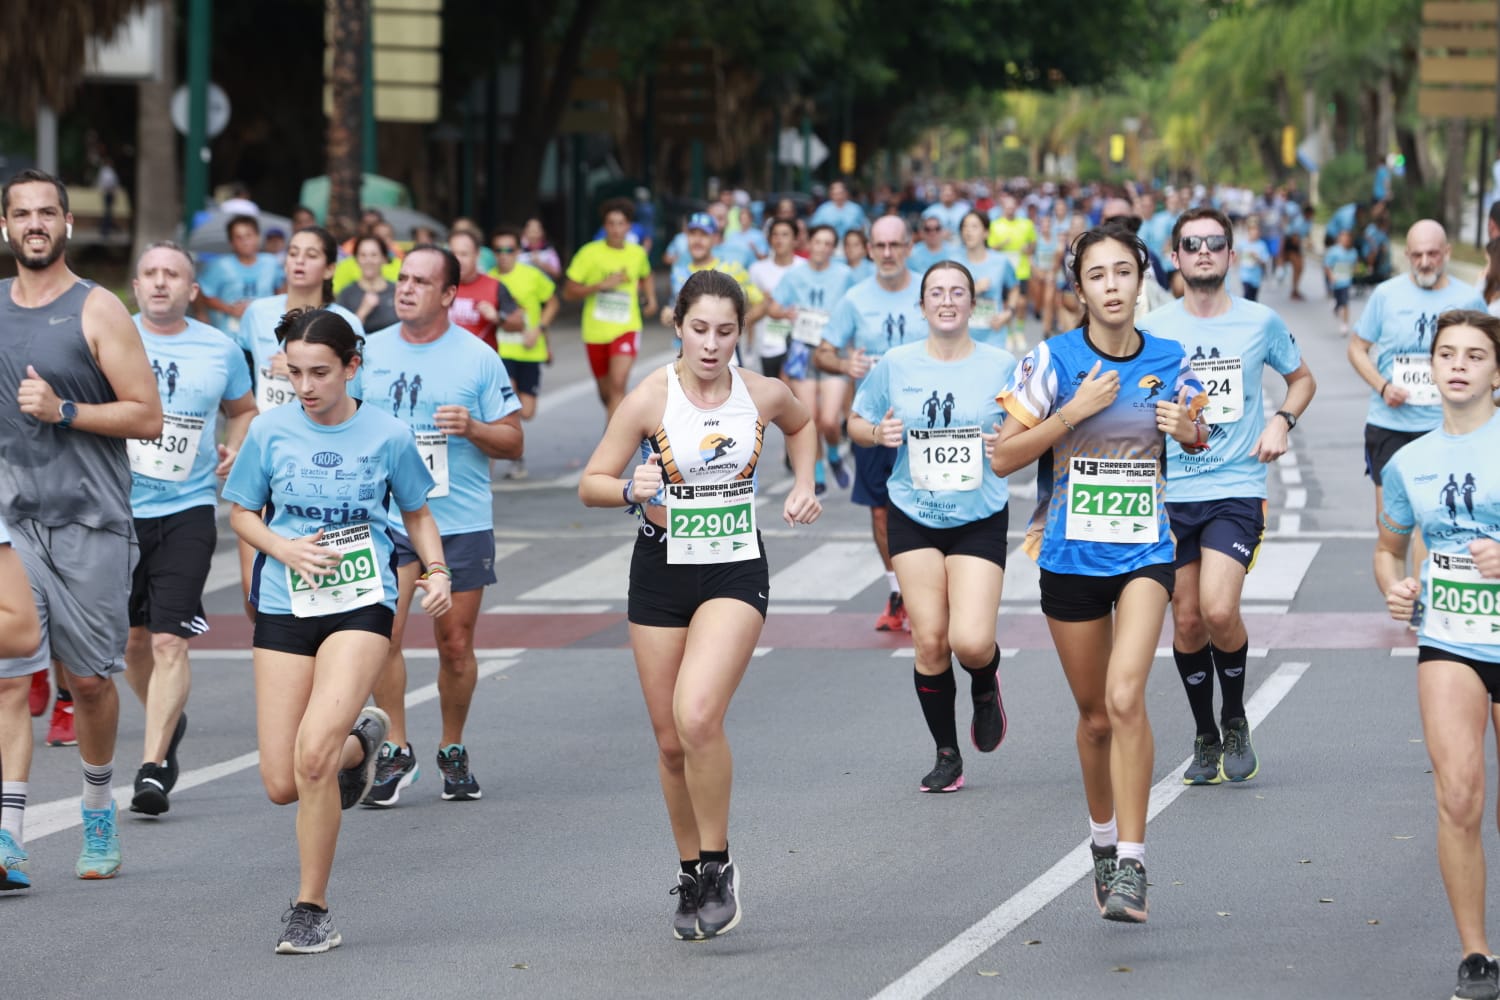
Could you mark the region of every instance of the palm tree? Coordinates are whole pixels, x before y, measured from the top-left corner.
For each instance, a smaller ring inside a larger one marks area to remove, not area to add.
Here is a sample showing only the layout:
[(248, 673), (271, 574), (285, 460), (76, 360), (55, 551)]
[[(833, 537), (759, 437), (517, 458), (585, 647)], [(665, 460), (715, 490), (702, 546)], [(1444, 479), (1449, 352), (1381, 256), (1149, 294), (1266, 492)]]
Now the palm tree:
[(84, 76), (86, 44), (92, 39), (110, 37), (130, 15), (148, 6), (152, 0), (6, 0), (6, 20), (11, 29), (0, 33), (0, 110), (28, 121), (41, 103), (62, 111), (70, 105)]

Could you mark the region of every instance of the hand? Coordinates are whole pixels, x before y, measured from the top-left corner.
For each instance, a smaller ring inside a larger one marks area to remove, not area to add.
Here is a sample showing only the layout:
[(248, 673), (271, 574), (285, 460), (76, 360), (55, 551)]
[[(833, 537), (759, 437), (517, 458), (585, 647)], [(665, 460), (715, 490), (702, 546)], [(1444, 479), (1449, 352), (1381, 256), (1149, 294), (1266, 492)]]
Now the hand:
[(335, 571), (341, 558), (336, 551), (318, 544), (324, 533), (321, 527), (315, 534), (294, 539), (283, 540), (278, 547), (279, 551), (272, 556), (302, 576), (313, 589), (318, 589), (324, 575)]
[(599, 290), (605, 291), (615, 289), (628, 279), (625, 270), (619, 270), (606, 275), (599, 281), (597, 286)]
[(1410, 622), (1413, 610), (1421, 589), (1419, 582), (1413, 577), (1407, 577), (1391, 585), (1386, 594), (1386, 605), (1393, 619), (1405, 623)]
[(424, 578), (418, 578), (415, 586), (423, 591), (421, 602), (422, 610), (432, 617), (440, 617), (452, 608), (451, 579), (447, 573), (436, 573)]
[(1185, 385), (1175, 401), (1162, 400), (1156, 403), (1156, 416), (1158, 428), (1166, 434), (1176, 439), (1180, 442), (1188, 437), (1196, 439), (1197, 433), (1189, 400), (1190, 391)]
[(992, 425), (994, 429), (993, 433), (981, 433), (985, 458), (988, 461), (993, 459), (994, 451), (999, 441), (1001, 427), (999, 422)]
[(1103, 361), (1096, 361), (1076, 390), (1073, 401), (1084, 411), (1075, 423), (1087, 418), (1109, 407), (1119, 395), (1120, 381), (1118, 371), (1113, 369), (1100, 375)]
[(435, 411), (434, 422), (438, 430), (450, 436), (467, 437), (470, 431), (472, 422), (471, 415), (467, 407), (454, 404), (445, 404), (437, 407)]
[(57, 424), (61, 419), (61, 401), (48, 382), (37, 373), (34, 367), (28, 364), (26, 378), (22, 380), (18, 388), (17, 396), (20, 412), (46, 423)]
[(238, 302), (228, 303), (225, 310), (227, 314), (236, 318), (242, 318), (251, 300), (243, 300)]
[(800, 524), (809, 524), (816, 520), (822, 512), (822, 506), (812, 489), (794, 486), (785, 500), (782, 517), (789, 526)]
[(1409, 395), (1407, 390), (1388, 381), (1381, 393), (1381, 399), (1388, 407), (1398, 408), (1407, 402)]
[(367, 315), (378, 307), (380, 302), (380, 296), (377, 292), (366, 291), (362, 297), (361, 304), (357, 312), (361, 315)]
[(975, 285), (974, 292), (976, 296), (981, 296), (988, 292), (991, 286), (990, 278), (981, 278)]
[(901, 445), (904, 434), (904, 423), (894, 415), (894, 409), (889, 407), (886, 413), (879, 422), (874, 425), (874, 440), (879, 445), (887, 447), (897, 447)]
[(798, 314), (798, 307), (794, 306), (789, 306), (782, 309), (782, 318), (792, 322), (796, 321)]
[(856, 379), (862, 378), (868, 373), (872, 366), (870, 359), (862, 348), (855, 348), (847, 360), (847, 374)]
[(1479, 538), (1470, 543), (1469, 550), (1471, 557), (1475, 560), (1476, 567), (1482, 576), (1488, 579), (1500, 579), (1500, 542), (1489, 538)]
[(1289, 429), (1284, 419), (1273, 416), (1266, 426), (1250, 454), (1264, 464), (1276, 461), (1288, 450)]
[(237, 456), (237, 451), (229, 449), (225, 444), (217, 444), (217, 453), (219, 460), (215, 468), (215, 475), (220, 478), (225, 478), (230, 472)]
[(488, 323), (494, 324), (499, 322), (499, 315), (497, 307), (494, 304), (487, 301), (481, 301), (477, 303), (477, 310), (481, 317)]
[(653, 451), (634, 471), (630, 484), (629, 494), (632, 502), (643, 503), (655, 496), (661, 489), (663, 480), (659, 453)]
[(989, 327), (991, 331), (998, 331), (1002, 329), (1008, 321), (1008, 317), (998, 313), (989, 318)]
[(535, 347), (539, 340), (542, 332), (540, 327), (527, 329), (523, 334), (522, 345), (525, 349), (529, 350)]
[(666, 307), (660, 308), (660, 320), (663, 326), (670, 328), (674, 327), (672, 310)]
[(272, 377), (289, 378), (289, 373), (285, 352), (278, 352), (270, 358), (270, 368)]

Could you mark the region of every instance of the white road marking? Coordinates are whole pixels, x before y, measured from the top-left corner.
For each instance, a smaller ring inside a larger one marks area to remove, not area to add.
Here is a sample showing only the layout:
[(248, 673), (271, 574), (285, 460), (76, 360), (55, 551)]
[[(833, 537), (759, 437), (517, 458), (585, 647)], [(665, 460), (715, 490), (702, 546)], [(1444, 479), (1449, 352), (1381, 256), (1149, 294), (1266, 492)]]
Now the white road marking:
[[(205, 596), (240, 583), (240, 568), (237, 545), (215, 553), (203, 592)], [(502, 560), (526, 548), (528, 543), (522, 542), (496, 542), (495, 565)]]
[(1299, 510), (1306, 507), (1307, 499), (1307, 490), (1304, 488), (1291, 488), (1286, 490), (1285, 508), (1288, 510)]
[[(628, 585), (630, 563), (635, 542), (633, 538), (621, 544), (615, 545), (591, 561), (519, 596), (521, 601), (545, 601), (567, 603), (582, 601), (619, 601), (625, 599)], [(616, 531), (612, 537), (619, 538), (620, 532)]]
[(823, 544), (774, 574), (769, 582), (776, 599), (848, 601), (884, 577), (884, 568), (872, 542), (867, 537), (861, 542), (831, 542)]
[(1242, 602), (1259, 601), (1283, 602), (1293, 600), (1321, 545), (1317, 542), (1277, 542), (1262, 543), (1254, 568), (1246, 577), (1242, 595)]
[[(1272, 535), (1281, 536), (1315, 537), (1313, 533), (1302, 533), (1301, 528), (1301, 516), (1297, 514), (1280, 514), (1277, 529)], [(1325, 533), (1316, 537), (1328, 537)]]
[(497, 604), (483, 609), (483, 613), (499, 615), (539, 615), (543, 614), (568, 615), (596, 614), (610, 611), (613, 605), (604, 603), (582, 603), (578, 604)]
[[(1016, 928), (1082, 880), (1091, 871), (1089, 843), (1086, 839), (1035, 880), (874, 996), (876, 1000), (916, 1000), (931, 995), (966, 966), (992, 948)], [(1311, 665), (1305, 662), (1285, 662), (1259, 686), (1245, 708), (1252, 728), (1257, 727), (1281, 701)], [(1152, 787), (1147, 821), (1159, 815), (1186, 790), (1179, 773), (1192, 761), (1189, 757)]]

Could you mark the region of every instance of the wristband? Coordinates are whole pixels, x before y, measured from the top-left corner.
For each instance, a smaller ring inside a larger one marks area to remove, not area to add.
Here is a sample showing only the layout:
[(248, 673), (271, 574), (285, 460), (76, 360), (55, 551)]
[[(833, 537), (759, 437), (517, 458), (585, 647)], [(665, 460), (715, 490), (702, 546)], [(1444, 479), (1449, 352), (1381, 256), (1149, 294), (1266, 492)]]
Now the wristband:
[(422, 579), (428, 579), (434, 575), (443, 575), (448, 577), (451, 583), (452, 577), (451, 571), (445, 563), (435, 562), (428, 565), (427, 570), (422, 574)]
[(631, 495), (633, 480), (626, 480), (622, 492), (622, 499), (627, 506), (632, 506), (634, 502)]
[(1384, 398), (1387, 388), (1388, 390), (1390, 383), (1388, 379), (1382, 386), (1379, 391), (1379, 394), (1383, 402)]
[(1055, 414), (1070, 432), (1076, 432), (1077, 427), (1073, 424), (1062, 414), (1060, 408)]

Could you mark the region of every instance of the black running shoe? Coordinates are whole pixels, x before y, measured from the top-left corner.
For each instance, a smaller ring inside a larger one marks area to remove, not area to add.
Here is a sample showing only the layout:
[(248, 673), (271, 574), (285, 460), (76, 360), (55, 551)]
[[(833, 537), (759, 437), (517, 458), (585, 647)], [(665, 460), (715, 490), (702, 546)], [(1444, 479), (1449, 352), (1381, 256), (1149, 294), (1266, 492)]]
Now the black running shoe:
[(1110, 880), (1103, 915), (1106, 920), (1136, 923), (1145, 923), (1147, 919), (1147, 881), (1145, 869), (1141, 862), (1132, 858), (1119, 859)]
[(131, 811), (153, 816), (165, 813), (170, 809), (168, 795), (170, 787), (166, 780), (164, 766), (148, 763), (141, 766), (134, 781), (134, 794), (130, 807)]
[(461, 744), (452, 744), (439, 750), (437, 756), (437, 762), (444, 779), (444, 785), (441, 798), (446, 801), (466, 801), (482, 799), (482, 791), (469, 769), (469, 758), (465, 746)]
[(1007, 728), (1007, 720), (999, 688), (999, 679), (997, 673), (994, 690), (973, 699), (974, 716), (971, 726), (971, 739), (976, 749), (984, 753), (992, 752), (1004, 741)]
[(697, 924), (704, 938), (723, 935), (738, 925), (742, 916), (742, 909), (739, 904), (739, 872), (732, 859), (726, 863), (714, 862), (700, 862), (700, 891), (698, 905)]
[(342, 810), (347, 810), (360, 802), (369, 792), (374, 780), (378, 761), (378, 753), (389, 731), (389, 718), (383, 710), (373, 706), (363, 709), (350, 733), (361, 743), (364, 753), (359, 763), (338, 772), (338, 780)]
[(828, 468), (833, 473), (835, 481), (840, 489), (845, 489), (849, 487), (852, 481), (850, 473), (841, 457), (837, 459), (830, 457), (828, 461)]
[(690, 874), (678, 872), (678, 885), (669, 890), (669, 894), (678, 896), (678, 900), (673, 919), (673, 934), (676, 939), (687, 941), (701, 941), (706, 939), (698, 924), (700, 886), (697, 878)]
[(177, 751), (186, 731), (187, 723), (185, 712), (179, 714), (179, 719), (175, 727), (167, 750), (163, 776), (165, 783), (165, 789), (168, 793), (174, 788), (179, 776), (179, 771)]
[(1497, 1000), (1500, 996), (1500, 964), (1492, 957), (1476, 953), (1466, 956), (1458, 969), (1457, 984), (1452, 995), (1452, 1000)]
[(321, 912), (304, 903), (296, 903), (281, 917), (286, 926), (275, 947), (276, 954), (314, 954), (328, 952), (342, 943), (341, 935), (332, 924), (331, 914), (326, 911)]
[(921, 780), (920, 790), (924, 792), (953, 792), (963, 787), (964, 782), (961, 756), (956, 748), (940, 748), (937, 752), (936, 762), (933, 769)]
[(392, 808), (398, 803), (401, 791), (413, 784), (419, 776), (420, 770), (409, 744), (403, 748), (386, 741), (381, 747), (377, 761), (376, 776), (369, 794), (361, 801), (364, 806)]
[(1112, 844), (1106, 847), (1101, 847), (1090, 842), (1090, 846), (1093, 860), (1093, 871), (1094, 899), (1101, 915), (1105, 913), (1110, 881), (1117, 866), (1117, 846)]

